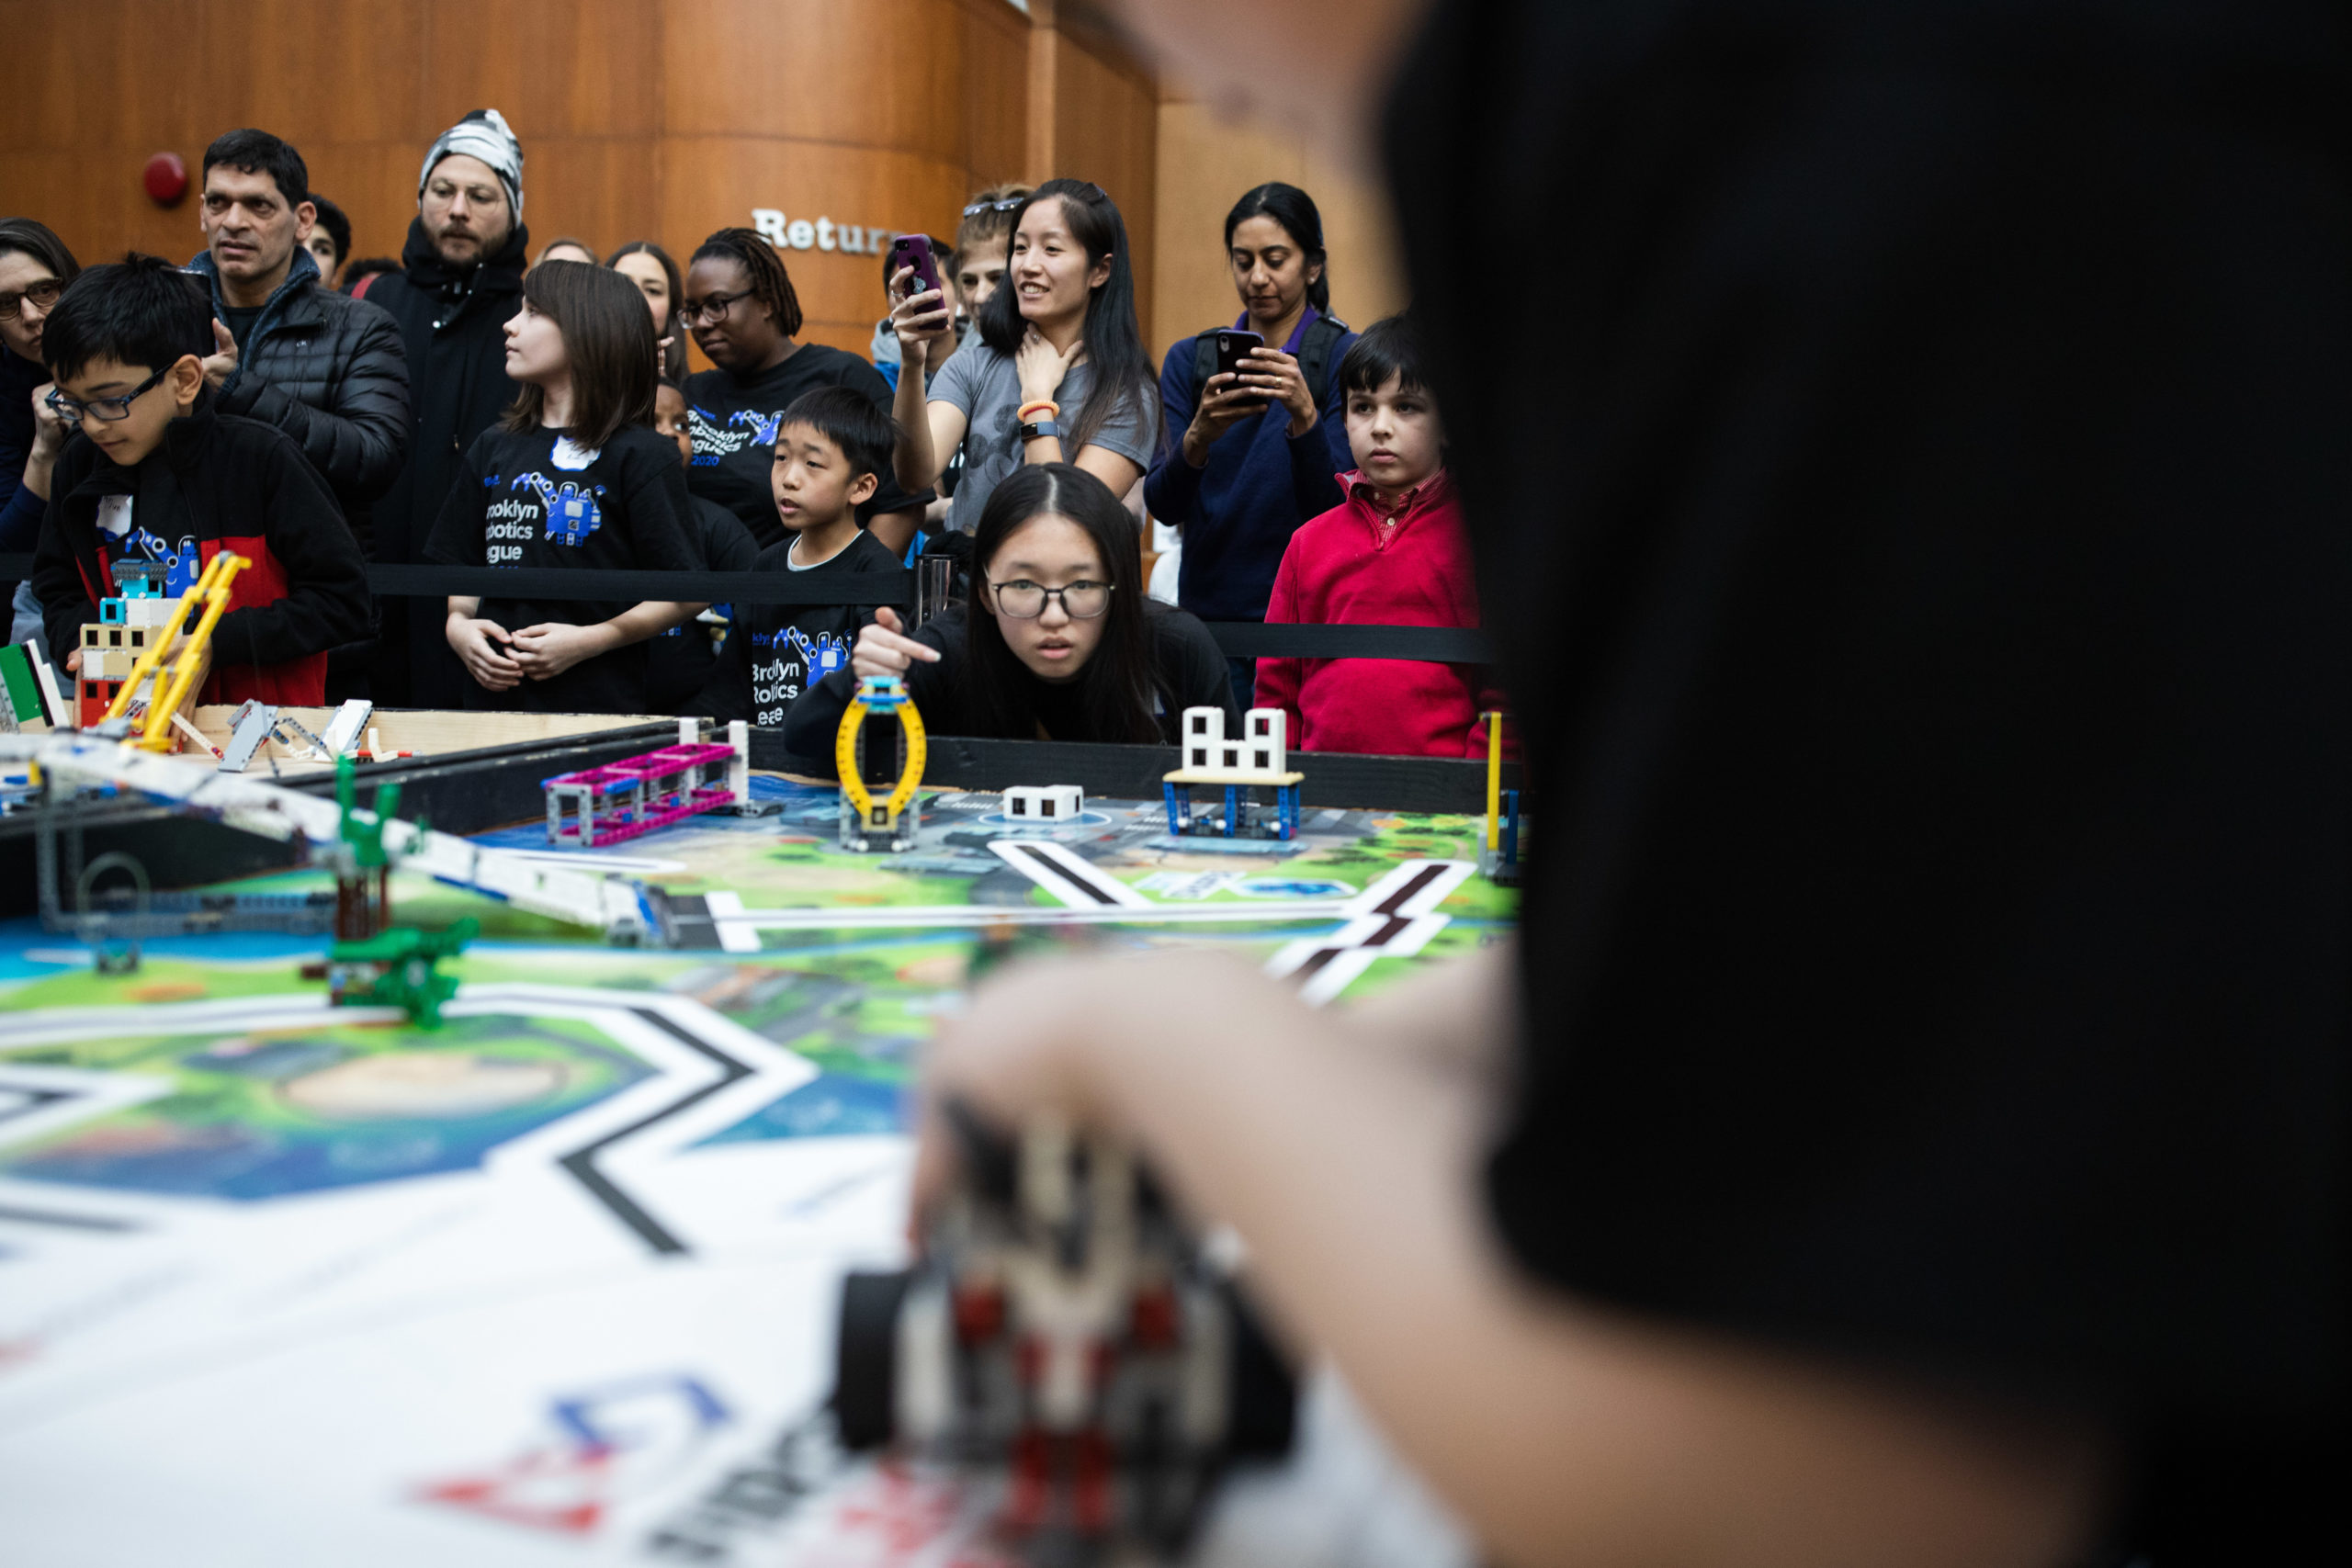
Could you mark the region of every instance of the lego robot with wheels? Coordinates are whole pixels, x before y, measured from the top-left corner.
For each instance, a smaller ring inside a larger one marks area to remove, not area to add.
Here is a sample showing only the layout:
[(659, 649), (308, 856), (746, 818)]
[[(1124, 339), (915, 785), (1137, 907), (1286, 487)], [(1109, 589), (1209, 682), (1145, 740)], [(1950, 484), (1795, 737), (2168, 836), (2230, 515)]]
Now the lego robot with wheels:
[(1085, 1562), (1125, 1545), (1171, 1552), (1190, 1537), (1221, 1467), (1234, 1460), (1278, 1458), (1291, 1448), (1296, 1399), (1293, 1377), (1231, 1284), (1213, 1269), (1146, 1172), (1119, 1146), (1048, 1125), (1029, 1128), (1016, 1145), (993, 1136), (960, 1107), (949, 1107), (965, 1152), (963, 1181), (929, 1226), (924, 1258), (909, 1271), (851, 1273), (842, 1291), (834, 1409), (845, 1448), (889, 1446), (1002, 1476), (1001, 1529), (1035, 1561)]

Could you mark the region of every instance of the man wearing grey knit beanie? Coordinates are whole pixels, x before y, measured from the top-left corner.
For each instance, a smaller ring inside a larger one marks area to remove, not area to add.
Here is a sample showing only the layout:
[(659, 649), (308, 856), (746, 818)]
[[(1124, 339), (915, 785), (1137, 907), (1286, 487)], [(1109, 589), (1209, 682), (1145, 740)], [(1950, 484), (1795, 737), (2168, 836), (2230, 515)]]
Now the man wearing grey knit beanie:
[[(416, 562), (457, 475), (461, 455), (514, 399), (518, 389), (504, 373), (504, 324), (518, 310), (529, 237), (522, 220), (524, 154), (518, 141), (499, 110), (485, 107), (469, 114), (434, 141), (419, 171), (419, 210), (403, 249), (401, 272), (379, 276), (368, 285), (367, 299), (389, 310), (400, 324), (408, 354), (414, 409), (408, 469), (376, 510), (377, 559), (390, 563)], [(437, 600), (382, 601), (379, 652), (370, 668), (372, 694), (380, 706), (461, 706), (465, 677), (447, 648)]]

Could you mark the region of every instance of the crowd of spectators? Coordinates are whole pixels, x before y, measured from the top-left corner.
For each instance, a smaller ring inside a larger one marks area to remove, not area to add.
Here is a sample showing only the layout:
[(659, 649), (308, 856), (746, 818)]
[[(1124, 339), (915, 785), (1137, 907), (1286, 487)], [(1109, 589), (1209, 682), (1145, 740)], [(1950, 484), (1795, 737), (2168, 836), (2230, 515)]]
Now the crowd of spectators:
[[(286, 702), (744, 716), (818, 743), (859, 673), (907, 672), (941, 733), (1164, 741), (1184, 705), (1284, 707), (1298, 747), (1480, 756), (1495, 694), (1474, 667), (1407, 661), (1226, 659), (1204, 622), (1290, 621), (1476, 626), (1477, 604), (1434, 403), (1401, 318), (1360, 337), (1334, 314), (1320, 214), (1305, 191), (1267, 183), (1239, 197), (1223, 229), (1240, 313), (1152, 355), (1142, 335), (1126, 221), (1100, 186), (1066, 178), (976, 192), (954, 231), (885, 249), (882, 316), (866, 356), (803, 339), (802, 306), (782, 254), (752, 228), (718, 228), (679, 264), (655, 242), (530, 241), (520, 140), (493, 108), (453, 124), (427, 150), (400, 257), (356, 258), (349, 217), (312, 188), (301, 152), (266, 130), (228, 131), (203, 156), (202, 251), (184, 266), (138, 254), (85, 271), (55, 232), (30, 217), (0, 223), (0, 553), (35, 556), (30, 580), (9, 587), (14, 631), (67, 667), (123, 558), (154, 558), (175, 588), (232, 547), (255, 563), (234, 582), (208, 696), (265, 691)], [(777, 605), (368, 592), (367, 565), (805, 573), (803, 588), (927, 558), (946, 558), (957, 607), (920, 627), (846, 582), (842, 604)], [(1141, 548), (1155, 520), (1177, 536), (1172, 591), (1153, 598)], [(711, 367), (689, 373), (689, 338)]]

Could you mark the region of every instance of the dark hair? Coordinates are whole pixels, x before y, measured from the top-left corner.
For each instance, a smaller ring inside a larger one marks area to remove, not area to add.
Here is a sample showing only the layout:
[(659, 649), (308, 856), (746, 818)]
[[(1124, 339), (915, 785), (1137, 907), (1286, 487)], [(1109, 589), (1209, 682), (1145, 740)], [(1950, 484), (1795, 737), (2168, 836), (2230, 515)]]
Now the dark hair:
[(1306, 301), (1319, 312), (1328, 313), (1330, 310), (1328, 261), (1319, 211), (1311, 197), (1298, 187), (1281, 182), (1267, 182), (1249, 191), (1238, 201), (1224, 221), (1225, 246), (1230, 251), (1238, 224), (1260, 215), (1272, 219), (1283, 228), (1299, 248), (1304, 261), (1324, 269), (1307, 287)]
[(396, 258), (385, 255), (353, 259), (344, 265), (342, 291), (347, 295), (368, 276), (401, 271), (402, 264)]
[(560, 249), (575, 249), (583, 253), (593, 260), (597, 254), (597, 247), (589, 242), (574, 236), (564, 235), (551, 238), (540, 245), (537, 260), (533, 265), (539, 265), (550, 258), (552, 253)]
[[(563, 336), (572, 383), (571, 422), (564, 431), (576, 444), (603, 447), (624, 425), (651, 423), (656, 383), (653, 327), (640, 291), (625, 277), (598, 265), (557, 260), (531, 268), (523, 280), (524, 303), (554, 321)], [(538, 429), (544, 411), (544, 389), (526, 382), (500, 422), (503, 429), (520, 433)]]
[[(1090, 270), (1108, 258), (1111, 272), (1103, 284), (1091, 290), (1082, 333), (1086, 358), (1092, 369), (1088, 399), (1074, 419), (1063, 412), (1069, 433), (1061, 439), (1064, 452), (1075, 457), (1125, 400), (1132, 398), (1147, 412), (1156, 408), (1157, 378), (1152, 361), (1142, 343), (1136, 312), (1135, 288), (1126, 231), (1117, 207), (1092, 183), (1057, 178), (1041, 185), (1012, 214), (1009, 231), (1017, 234), (1019, 223), (1038, 201), (1059, 198), (1069, 231), (1084, 248)], [(978, 321), (984, 344), (1008, 357), (1017, 354), (1026, 324), (1019, 312), (1017, 289), (1003, 286), (983, 306)]]
[(269, 175), (289, 209), (311, 199), (309, 190), (307, 165), (297, 149), (267, 131), (248, 128), (230, 131), (214, 140), (206, 150), (201, 173), (208, 177), (213, 168), (223, 164), (244, 173)]
[(1377, 393), (1392, 376), (1398, 378), (1403, 389), (1427, 391), (1429, 382), (1409, 318), (1400, 314), (1382, 318), (1364, 330), (1342, 358), (1336, 380), (1344, 392)]
[(803, 324), (802, 310), (786, 266), (773, 245), (754, 229), (732, 227), (714, 231), (691, 255), (689, 265), (707, 257), (734, 260), (745, 269), (753, 299), (772, 310), (778, 332), (786, 338), (797, 335)]
[(119, 263), (96, 265), (82, 272), (65, 290), (43, 328), (42, 349), (53, 379), (71, 379), (93, 361), (103, 357), (153, 372), (166, 369), (186, 356), (205, 357), (213, 348), (211, 301), (203, 280), (162, 257), (132, 252)]
[[(333, 244), (335, 262), (338, 267), (350, 252), (352, 240), (352, 228), (348, 218), (338, 205), (327, 198), (314, 194), (310, 197), (317, 210), (317, 226), (325, 230)], [(323, 281), (333, 284), (331, 276)]]
[(684, 293), (683, 276), (676, 264), (660, 245), (648, 240), (623, 243), (607, 257), (605, 265), (616, 268), (618, 261), (628, 255), (641, 254), (653, 257), (664, 272), (670, 292), (670, 317), (665, 331), (670, 341), (662, 364), (662, 379), (681, 384), (687, 371), (686, 335), (679, 318), (679, 304)]
[[(956, 234), (955, 251), (958, 255), (971, 247), (1001, 239), (1009, 240), (1018, 205), (1033, 196), (1033, 187), (1023, 183), (995, 185), (974, 194), (967, 207), (981, 209), (976, 212), (967, 210), (961, 218)], [(1000, 206), (1003, 203), (1013, 203), (1017, 206)]]
[(784, 425), (806, 424), (841, 450), (854, 478), (870, 473), (887, 479), (899, 431), (896, 421), (878, 408), (865, 394), (848, 387), (833, 386), (816, 389), (798, 396), (783, 413), (778, 423), (779, 441)]
[(27, 217), (0, 218), (0, 254), (14, 252), (28, 255), (43, 264), (61, 282), (71, 283), (82, 269), (62, 240), (43, 223)]
[(1006, 643), (983, 593), (989, 565), (1016, 530), (1042, 514), (1066, 517), (1090, 535), (1113, 585), (1100, 643), (1075, 679), (1079, 701), (1096, 740), (1156, 744), (1163, 739), (1155, 713), (1158, 686), (1135, 522), (1103, 481), (1070, 463), (1023, 467), (993, 490), (975, 530), (972, 556), (973, 601), (968, 616), (964, 698), (978, 735), (1025, 739), (1035, 738), (1035, 678)]

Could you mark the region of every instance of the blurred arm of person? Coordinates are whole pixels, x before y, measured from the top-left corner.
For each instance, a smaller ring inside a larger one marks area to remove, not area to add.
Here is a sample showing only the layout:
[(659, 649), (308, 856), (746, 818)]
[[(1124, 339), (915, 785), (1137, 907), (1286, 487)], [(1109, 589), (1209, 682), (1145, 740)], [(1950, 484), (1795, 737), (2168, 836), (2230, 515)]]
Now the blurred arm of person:
[(1333, 1359), (1397, 1446), (1465, 1517), (1494, 1556), (1516, 1564), (1780, 1563), (1822, 1568), (1903, 1562), (1929, 1568), (2064, 1563), (2094, 1526), (2108, 1450), (2098, 1429), (2055, 1412), (1999, 1407), (1900, 1379), (1590, 1305), (1532, 1285), (1507, 1263), (1480, 1207), (1476, 1169), (1511, 1023), (1502, 948), (1447, 965), (1357, 1007), (1317, 1012), (1284, 987), (1222, 955), (1189, 953), (1009, 971), (944, 1031), (929, 1064), (918, 1202), (941, 1189), (950, 1156), (932, 1107), (955, 1095), (1005, 1126), (1049, 1111), (1133, 1138), (1195, 1210), (1231, 1223), (1249, 1244), (1254, 1283), (1282, 1323)]

